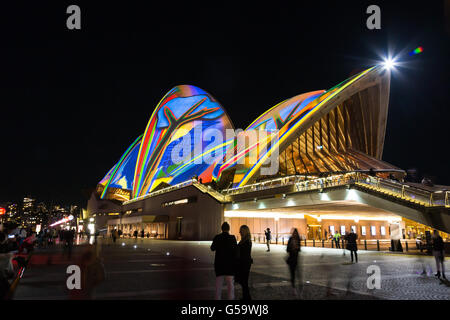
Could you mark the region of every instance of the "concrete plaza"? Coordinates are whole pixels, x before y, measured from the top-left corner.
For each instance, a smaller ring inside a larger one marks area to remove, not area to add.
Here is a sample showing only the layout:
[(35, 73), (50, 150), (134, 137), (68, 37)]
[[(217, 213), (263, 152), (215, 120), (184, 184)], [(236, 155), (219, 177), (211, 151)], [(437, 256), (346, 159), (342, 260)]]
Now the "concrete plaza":
[[(359, 250), (359, 264), (350, 264), (349, 251), (338, 249), (303, 247), (299, 262), (300, 279), (304, 284), (303, 290), (299, 298), (294, 296), (290, 285), (288, 268), (285, 262), (286, 254), (286, 247), (282, 245), (271, 245), (271, 252), (266, 252), (266, 245), (254, 243), (252, 251), (253, 261), (249, 282), (252, 298), (265, 300), (320, 299), (343, 300), (360, 299), (403, 299), (450, 300), (450, 284), (434, 277), (435, 269), (434, 258), (430, 256), (387, 253)], [(119, 239), (114, 245), (110, 239), (98, 239), (98, 252), (104, 262), (106, 278), (95, 290), (93, 297), (99, 299), (214, 299), (215, 278), (213, 265), (214, 253), (210, 251), (210, 241), (170, 241), (143, 239)], [(14, 299), (69, 299), (69, 293), (66, 287), (66, 267), (74, 262), (83, 249), (83, 244), (74, 248), (73, 261), (69, 261), (63, 254), (62, 247), (57, 246), (45, 249), (37, 249), (15, 293)], [(381, 271), (381, 289), (367, 289), (367, 268), (371, 265), (379, 266)], [(240, 286), (236, 283), (236, 298), (239, 299), (242, 295)], [(449, 268), (447, 263), (447, 275), (450, 276)], [(422, 274), (424, 267), (427, 274)], [(224, 287), (223, 297), (226, 296)]]

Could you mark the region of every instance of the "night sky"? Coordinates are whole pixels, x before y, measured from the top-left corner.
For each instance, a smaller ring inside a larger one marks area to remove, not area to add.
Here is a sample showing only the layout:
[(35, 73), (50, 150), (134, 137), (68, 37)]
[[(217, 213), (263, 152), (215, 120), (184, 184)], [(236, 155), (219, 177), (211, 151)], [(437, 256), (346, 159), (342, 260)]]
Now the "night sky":
[[(89, 2), (40, 1), (29, 4), (2, 5), (0, 20), (1, 62), (0, 88), (1, 114), (0, 130), (1, 168), (0, 201), (17, 201), (27, 194), (39, 200), (86, 206), (87, 199), (84, 193), (95, 187), (97, 183), (118, 160), (126, 149), (145, 128), (155, 106), (166, 92), (176, 85), (191, 84), (208, 91), (225, 107), (236, 128), (244, 128), (264, 111), (283, 100), (304, 92), (330, 88), (347, 78), (351, 73), (368, 67), (381, 60), (379, 55), (403, 53), (397, 58), (404, 63), (392, 76), (389, 111), (383, 160), (404, 169), (417, 168), (420, 176), (427, 174), (435, 178), (435, 183), (450, 185), (450, 175), (448, 154), (450, 139), (450, 45), (449, 18), (445, 18), (444, 1), (411, 2), (407, 1), (344, 1), (314, 1), (314, 5), (301, 4), (282, 7), (256, 6), (245, 8), (223, 2), (223, 5), (168, 5), (153, 7), (131, 5), (130, 1), (97, 3)], [(81, 30), (67, 30), (66, 25), (66, 7), (74, 3), (81, 7)], [(368, 30), (366, 26), (366, 7), (377, 3), (381, 8), (381, 30)], [(407, 53), (419, 46), (423, 46), (424, 53), (411, 57)]]

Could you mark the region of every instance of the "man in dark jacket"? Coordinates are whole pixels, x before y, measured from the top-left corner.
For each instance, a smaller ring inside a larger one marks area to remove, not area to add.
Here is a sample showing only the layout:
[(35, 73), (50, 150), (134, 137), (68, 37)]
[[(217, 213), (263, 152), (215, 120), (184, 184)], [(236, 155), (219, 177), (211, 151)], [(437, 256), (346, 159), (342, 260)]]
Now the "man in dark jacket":
[(445, 275), (444, 256), (444, 243), (442, 238), (439, 234), (437, 230), (434, 230), (432, 241), (432, 248), (433, 254), (435, 258), (437, 270), (436, 277), (440, 278), (441, 274), (441, 269), (442, 271), (442, 275), (444, 279), (446, 279)]
[(267, 228), (265, 232), (266, 241), (267, 247), (268, 248), (267, 251), (268, 253), (270, 250), (270, 245), (271, 237), (271, 233), (270, 228)]
[(211, 248), (212, 251), (216, 251), (214, 266), (216, 277), (216, 294), (215, 296), (216, 300), (221, 300), (223, 280), (226, 280), (228, 291), (228, 300), (234, 300), (234, 279), (237, 254), (237, 242), (235, 236), (229, 234), (230, 227), (228, 223), (224, 222), (221, 227), (222, 233), (215, 236), (212, 243)]
[[(295, 283), (295, 278), (297, 271), (299, 253), (301, 250), (300, 241), (300, 237), (297, 228), (293, 228), (292, 232), (292, 236), (288, 240), (287, 248), (286, 249), (289, 255), (288, 259), (286, 261), (289, 267), (291, 278), (291, 282), (293, 290), (294, 295), (298, 297), (299, 293), (297, 290)], [(303, 291), (303, 287), (302, 272), (299, 272), (300, 278), (300, 286)]]
[(68, 255), (68, 259), (71, 259), (72, 250), (73, 246), (74, 236), (74, 231), (73, 229), (71, 230), (64, 230), (62, 231), (63, 239), (65, 242), (64, 246), (65, 245), (64, 249), (66, 250)]
[(353, 255), (355, 255), (355, 259), (356, 263), (358, 262), (357, 251), (357, 242), (356, 244), (357, 237), (356, 232), (355, 234), (353, 228), (350, 233), (345, 237), (345, 239), (347, 242), (347, 250), (350, 250), (351, 254), (351, 260), (353, 264)]

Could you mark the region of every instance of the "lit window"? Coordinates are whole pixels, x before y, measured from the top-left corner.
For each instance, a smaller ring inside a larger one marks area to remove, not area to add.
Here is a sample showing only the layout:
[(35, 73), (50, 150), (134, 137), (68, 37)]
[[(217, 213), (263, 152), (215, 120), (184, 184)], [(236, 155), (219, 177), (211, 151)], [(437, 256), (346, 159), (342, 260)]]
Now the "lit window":
[(376, 227), (375, 226), (371, 226), (371, 235), (374, 236), (376, 235)]
[(365, 226), (361, 226), (361, 235), (364, 235), (365, 237), (366, 233), (366, 227)]
[(341, 235), (345, 235), (345, 226), (341, 226)]
[(380, 231), (381, 235), (384, 236), (386, 235), (386, 231), (385, 226), (381, 226)]
[(335, 231), (335, 227), (334, 226), (330, 226), (329, 228), (330, 232), (330, 234), (334, 235)]

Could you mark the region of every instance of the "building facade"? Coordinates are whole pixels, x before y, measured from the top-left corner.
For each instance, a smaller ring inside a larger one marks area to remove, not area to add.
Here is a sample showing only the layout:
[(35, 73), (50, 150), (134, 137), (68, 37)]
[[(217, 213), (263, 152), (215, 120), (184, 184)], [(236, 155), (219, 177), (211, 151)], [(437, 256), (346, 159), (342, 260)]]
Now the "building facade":
[(164, 96), (153, 112), (143, 134), (134, 140), (119, 160), (99, 183), (88, 204), (88, 214), (96, 219), (97, 227), (110, 231), (115, 228), (131, 236), (137, 231), (154, 238), (170, 239), (209, 240), (219, 231), (222, 221), (230, 221), (232, 233), (237, 234), (240, 225), (247, 224), (255, 235), (263, 234), (265, 228), (270, 228), (277, 234), (287, 234), (295, 227), (305, 239), (325, 239), (339, 230), (342, 235), (353, 229), (363, 239), (397, 239), (414, 236), (427, 228), (436, 228), (443, 232), (450, 232), (448, 188), (442, 187), (435, 190), (427, 190), (404, 183), (405, 171), (382, 160), (389, 100), (390, 72), (380, 66), (374, 66), (355, 75), (330, 89), (308, 92), (283, 101), (262, 114), (242, 132), (236, 135), (232, 122), (219, 102), (208, 93), (197, 87), (185, 85), (175, 87)]

